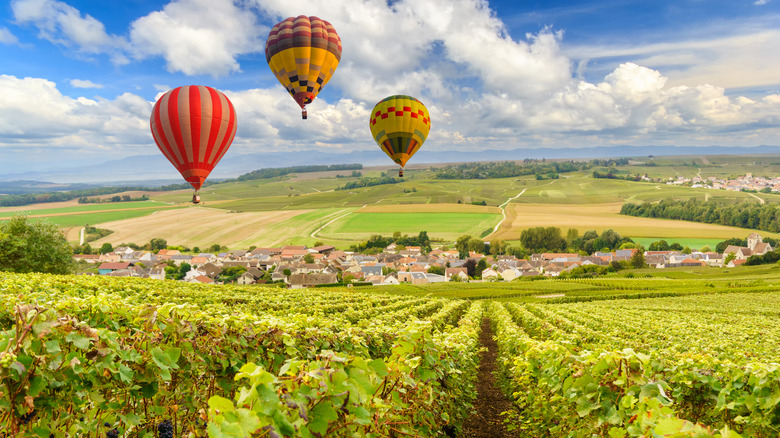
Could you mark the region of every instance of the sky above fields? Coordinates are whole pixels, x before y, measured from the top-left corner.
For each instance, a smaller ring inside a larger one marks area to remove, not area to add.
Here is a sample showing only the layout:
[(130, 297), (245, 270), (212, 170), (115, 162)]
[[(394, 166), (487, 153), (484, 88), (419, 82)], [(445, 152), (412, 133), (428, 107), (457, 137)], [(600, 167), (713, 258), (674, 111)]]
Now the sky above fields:
[[(495, 149), (583, 147), (623, 145), (750, 146), (780, 143), (780, 0), (598, 0), (568, 1), (386, 0), (178, 0), (171, 1), (11, 0), (0, 8), (0, 173), (97, 162), (158, 153), (148, 127), (154, 101), (168, 89), (187, 84), (209, 85), (223, 91), (237, 107), (238, 130), (231, 154), (287, 150), (376, 150), (367, 123), (373, 104), (391, 94), (408, 94), (419, 98), (431, 112), (432, 128), (425, 149), (440, 152), (445, 163), (447, 150), (474, 150), (475, 161), (491, 159), (480, 151)], [(332, 22), (343, 42), (343, 57), (334, 77), (309, 109), (309, 120), (301, 121), (298, 107), (273, 76), (265, 61), (264, 46), (270, 27), (287, 16), (315, 15)]]

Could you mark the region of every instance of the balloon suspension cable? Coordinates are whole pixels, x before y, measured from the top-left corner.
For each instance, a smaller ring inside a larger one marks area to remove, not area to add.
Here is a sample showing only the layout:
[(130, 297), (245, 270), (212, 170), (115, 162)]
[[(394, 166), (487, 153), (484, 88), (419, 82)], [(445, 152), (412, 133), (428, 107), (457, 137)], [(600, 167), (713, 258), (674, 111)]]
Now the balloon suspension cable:
[(307, 111), (304, 107), (304, 109), (302, 109), (302, 119), (306, 120), (307, 118)]
[(193, 204), (197, 204), (201, 203), (201, 200), (199, 194), (199, 190), (195, 190), (195, 191), (192, 198), (192, 202)]
[(400, 168), (399, 169), (399, 177), (403, 177), (404, 176), (403, 173), (403, 167), (402, 167)]

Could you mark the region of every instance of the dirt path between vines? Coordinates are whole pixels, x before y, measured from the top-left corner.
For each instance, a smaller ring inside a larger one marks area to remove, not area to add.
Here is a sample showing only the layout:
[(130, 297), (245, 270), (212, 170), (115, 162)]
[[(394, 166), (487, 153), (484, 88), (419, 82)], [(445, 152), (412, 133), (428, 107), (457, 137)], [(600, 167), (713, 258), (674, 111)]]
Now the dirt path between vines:
[(466, 420), (460, 438), (512, 438), (521, 436), (515, 432), (507, 432), (503, 424), (501, 413), (512, 409), (512, 403), (501, 391), (498, 387), (493, 374), (497, 368), (497, 345), (493, 337), (492, 327), (488, 318), (483, 318), (482, 323), (482, 330), (480, 336), (480, 344), (487, 350), (482, 352), (477, 383), (478, 394), (474, 404), (476, 411)]

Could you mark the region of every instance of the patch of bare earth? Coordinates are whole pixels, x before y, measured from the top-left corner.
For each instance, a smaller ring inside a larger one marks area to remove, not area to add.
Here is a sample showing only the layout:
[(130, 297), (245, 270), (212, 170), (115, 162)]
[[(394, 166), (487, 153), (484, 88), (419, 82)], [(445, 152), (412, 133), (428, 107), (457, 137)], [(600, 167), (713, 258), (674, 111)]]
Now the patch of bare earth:
[(478, 394), (474, 404), (476, 412), (471, 415), (466, 421), (460, 436), (462, 438), (513, 438), (521, 436), (516, 432), (508, 432), (504, 426), (503, 419), (500, 414), (513, 409), (512, 403), (499, 388), (495, 380), (494, 373), (497, 369), (497, 345), (493, 337), (492, 327), (488, 318), (484, 318), (482, 322), (482, 330), (480, 336), (480, 343), (486, 350), (482, 352), (477, 385)]

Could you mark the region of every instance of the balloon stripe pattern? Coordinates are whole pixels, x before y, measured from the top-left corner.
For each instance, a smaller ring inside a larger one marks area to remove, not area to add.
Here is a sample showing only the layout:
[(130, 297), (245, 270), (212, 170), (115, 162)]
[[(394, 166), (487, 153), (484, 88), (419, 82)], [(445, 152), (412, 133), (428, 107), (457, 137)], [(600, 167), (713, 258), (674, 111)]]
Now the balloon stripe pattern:
[(224, 94), (210, 87), (204, 86), (182, 86), (165, 93), (156, 103), (151, 114), (150, 122), (152, 134), (159, 149), (194, 189), (198, 190), (210, 173), (227, 151), (235, 136), (237, 125), (236, 113), (232, 104)]
[(302, 108), (313, 100), (330, 79), (338, 65), (341, 57), (342, 47), (340, 38), (331, 23), (314, 16), (309, 17), (301, 15), (297, 17), (290, 17), (275, 25), (270, 32), (265, 47), (266, 58), (270, 68), (280, 82)]
[(413, 97), (404, 95), (396, 95), (388, 97), (376, 104), (371, 114), (370, 127), (372, 135), (379, 146), (392, 160), (403, 167), (411, 156), (417, 152), (428, 136), (431, 125), (430, 117), (427, 109), (420, 101)]

